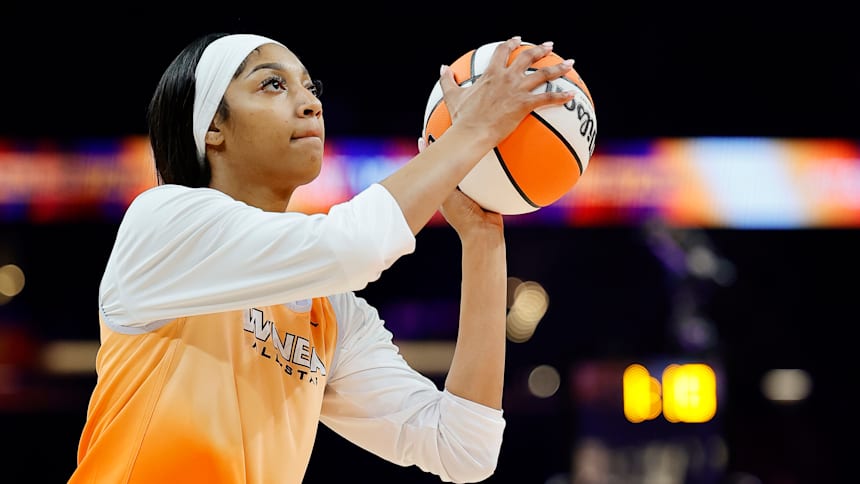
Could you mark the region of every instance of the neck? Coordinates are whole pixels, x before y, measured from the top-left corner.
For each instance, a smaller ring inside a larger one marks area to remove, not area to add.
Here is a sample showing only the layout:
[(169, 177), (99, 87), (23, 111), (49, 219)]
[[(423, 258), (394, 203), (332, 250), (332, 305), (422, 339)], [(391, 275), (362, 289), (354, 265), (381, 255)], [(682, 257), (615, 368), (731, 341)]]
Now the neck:
[(277, 190), (270, 186), (261, 184), (236, 182), (230, 183), (220, 183), (214, 178), (210, 184), (210, 188), (221, 191), (235, 199), (242, 202), (268, 212), (285, 212), (288, 206), (294, 189), (284, 190)]

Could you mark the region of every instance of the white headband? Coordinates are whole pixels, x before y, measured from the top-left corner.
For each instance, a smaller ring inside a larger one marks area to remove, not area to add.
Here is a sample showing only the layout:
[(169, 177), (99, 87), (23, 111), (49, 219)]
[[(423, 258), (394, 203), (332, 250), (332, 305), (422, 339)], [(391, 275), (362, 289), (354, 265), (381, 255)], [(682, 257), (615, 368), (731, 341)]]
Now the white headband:
[(198, 161), (202, 164), (205, 157), (205, 136), (226, 90), (234, 75), (236, 70), (251, 51), (266, 43), (284, 44), (262, 36), (250, 34), (234, 34), (218, 38), (206, 47), (197, 65), (195, 73), (196, 78), (193, 117), (193, 133), (197, 151)]

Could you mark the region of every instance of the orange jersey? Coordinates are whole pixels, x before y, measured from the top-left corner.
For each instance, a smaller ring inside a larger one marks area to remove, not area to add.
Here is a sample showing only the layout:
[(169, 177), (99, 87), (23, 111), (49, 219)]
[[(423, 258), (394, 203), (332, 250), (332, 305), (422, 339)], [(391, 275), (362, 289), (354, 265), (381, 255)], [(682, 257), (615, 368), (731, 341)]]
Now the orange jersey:
[(299, 312), (284, 305), (177, 319), (154, 331), (142, 334), (120, 334), (102, 324), (102, 345), (97, 362), (99, 380), (92, 397), (79, 449), (79, 466), (69, 483), (181, 482), (186, 483), (301, 483), (311, 453), (327, 376), (335, 346), (337, 325), (328, 299), (314, 299), (311, 311)]

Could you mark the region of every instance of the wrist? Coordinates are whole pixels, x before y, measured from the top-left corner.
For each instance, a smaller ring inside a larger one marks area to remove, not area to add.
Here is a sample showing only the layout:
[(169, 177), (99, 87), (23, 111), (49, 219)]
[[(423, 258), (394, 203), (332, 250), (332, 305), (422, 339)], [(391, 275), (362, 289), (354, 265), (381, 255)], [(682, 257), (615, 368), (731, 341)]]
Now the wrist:
[(458, 234), (464, 251), (472, 251), (480, 253), (486, 253), (493, 250), (505, 250), (505, 240), (503, 232), (499, 227), (492, 226), (490, 227), (472, 227), (468, 230)]
[(452, 142), (456, 144), (458, 151), (465, 154), (470, 158), (480, 159), (496, 146), (497, 142), (494, 138), (490, 136), (489, 130), (483, 127), (459, 123), (451, 126), (440, 138), (451, 138)]

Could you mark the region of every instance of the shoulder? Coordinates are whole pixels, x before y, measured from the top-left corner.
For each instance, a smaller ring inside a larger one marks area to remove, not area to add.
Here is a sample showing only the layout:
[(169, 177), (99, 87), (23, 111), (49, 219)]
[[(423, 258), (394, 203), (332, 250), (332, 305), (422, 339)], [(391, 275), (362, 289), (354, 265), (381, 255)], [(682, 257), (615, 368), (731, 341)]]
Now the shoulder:
[(207, 212), (217, 213), (225, 209), (229, 205), (236, 205), (240, 203), (223, 192), (209, 188), (194, 188), (178, 185), (167, 184), (152, 187), (138, 194), (130, 203), (123, 218), (123, 224), (135, 223), (165, 223), (175, 219), (186, 221), (192, 214), (194, 219), (201, 220)]
[(216, 200), (231, 201), (236, 202), (232, 198), (220, 191), (209, 188), (193, 188), (185, 186), (172, 184), (165, 184), (152, 187), (143, 191), (134, 198), (129, 206), (129, 211), (136, 210), (144, 210), (156, 208), (164, 208), (164, 203), (177, 203), (181, 204), (194, 203)]

